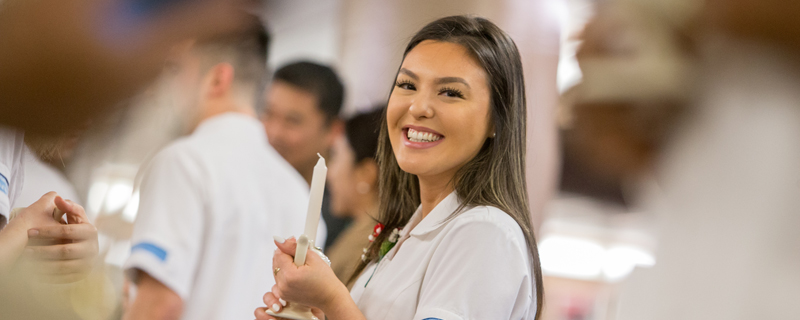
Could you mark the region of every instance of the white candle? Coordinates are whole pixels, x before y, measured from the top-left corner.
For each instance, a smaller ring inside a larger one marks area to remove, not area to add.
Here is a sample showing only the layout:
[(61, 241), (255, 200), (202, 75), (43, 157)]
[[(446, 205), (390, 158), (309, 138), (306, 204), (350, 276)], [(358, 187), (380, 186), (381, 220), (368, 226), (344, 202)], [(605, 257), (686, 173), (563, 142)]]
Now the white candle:
[(314, 246), (320, 218), (322, 201), (323, 197), (327, 171), (326, 163), (324, 158), (318, 154), (319, 159), (316, 165), (315, 164), (310, 190), (310, 196), (304, 233), (308, 238), (310, 245)]

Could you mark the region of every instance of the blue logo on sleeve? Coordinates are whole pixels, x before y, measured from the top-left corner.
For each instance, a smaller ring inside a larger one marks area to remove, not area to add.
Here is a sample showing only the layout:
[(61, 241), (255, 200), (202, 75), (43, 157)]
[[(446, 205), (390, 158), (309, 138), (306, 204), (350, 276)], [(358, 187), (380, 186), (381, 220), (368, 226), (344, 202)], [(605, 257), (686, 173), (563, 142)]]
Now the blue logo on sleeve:
[(431, 317), (423, 319), (424, 320), (443, 320), (439, 318), (434, 318)]
[(167, 251), (156, 245), (148, 242), (142, 242), (135, 245), (130, 249), (132, 253), (136, 251), (142, 250), (150, 253), (156, 256), (160, 260), (165, 262), (167, 255)]
[(9, 182), (7, 178), (1, 172), (0, 174), (0, 192), (4, 193), (4, 194), (8, 195)]

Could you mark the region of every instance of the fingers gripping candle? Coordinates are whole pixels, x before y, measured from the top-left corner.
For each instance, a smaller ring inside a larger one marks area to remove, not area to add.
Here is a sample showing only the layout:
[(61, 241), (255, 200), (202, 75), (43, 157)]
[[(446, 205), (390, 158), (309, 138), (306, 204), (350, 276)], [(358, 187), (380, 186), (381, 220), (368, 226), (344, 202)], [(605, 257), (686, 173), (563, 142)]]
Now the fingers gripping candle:
[[(299, 267), (303, 266), (307, 257), (308, 248), (314, 246), (321, 213), (321, 208), (327, 171), (326, 163), (324, 158), (318, 154), (319, 159), (314, 169), (310, 190), (310, 194), (306, 221), (304, 233), (298, 237), (294, 260), (294, 264)], [(309, 307), (295, 303), (290, 303), (279, 311), (270, 309), (266, 310), (267, 314), (279, 317), (284, 319), (303, 320), (319, 320), (314, 316)], [(312, 248), (311, 251), (324, 256)]]
[(326, 161), (322, 156), (318, 154), (319, 159), (316, 165), (315, 164), (310, 190), (310, 196), (304, 233), (307, 236), (311, 246), (314, 246), (316, 242), (316, 238), (320, 217), (325, 184), (327, 172)]

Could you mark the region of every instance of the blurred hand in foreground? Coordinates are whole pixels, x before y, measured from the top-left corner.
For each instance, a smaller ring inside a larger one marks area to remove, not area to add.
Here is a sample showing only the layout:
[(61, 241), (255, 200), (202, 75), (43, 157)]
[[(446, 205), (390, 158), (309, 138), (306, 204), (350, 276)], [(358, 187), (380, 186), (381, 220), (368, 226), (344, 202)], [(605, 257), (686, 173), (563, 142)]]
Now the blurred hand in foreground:
[(39, 282), (52, 283), (69, 283), (84, 279), (91, 271), (98, 253), (98, 238), (96, 229), (88, 220), (82, 207), (69, 200), (63, 199), (54, 192), (49, 192), (29, 207), (22, 209), (3, 231), (0, 244), (3, 248), (0, 256), (4, 271), (9, 271), (14, 267)]

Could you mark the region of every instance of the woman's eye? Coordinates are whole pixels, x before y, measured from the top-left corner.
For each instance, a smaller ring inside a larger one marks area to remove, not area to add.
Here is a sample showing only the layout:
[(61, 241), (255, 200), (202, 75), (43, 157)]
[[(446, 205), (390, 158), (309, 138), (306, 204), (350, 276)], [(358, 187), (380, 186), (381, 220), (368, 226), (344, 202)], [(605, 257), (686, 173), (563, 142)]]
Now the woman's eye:
[(397, 82), (396, 85), (399, 88), (406, 90), (414, 90), (416, 89), (414, 85), (412, 83), (408, 82)]
[(460, 90), (449, 88), (445, 88), (441, 90), (440, 89), (440, 94), (447, 96), (445, 97), (458, 98), (464, 98), (463, 94)]

